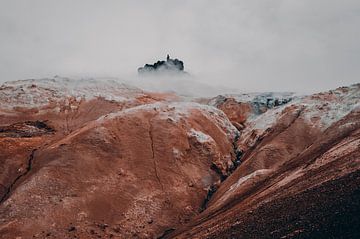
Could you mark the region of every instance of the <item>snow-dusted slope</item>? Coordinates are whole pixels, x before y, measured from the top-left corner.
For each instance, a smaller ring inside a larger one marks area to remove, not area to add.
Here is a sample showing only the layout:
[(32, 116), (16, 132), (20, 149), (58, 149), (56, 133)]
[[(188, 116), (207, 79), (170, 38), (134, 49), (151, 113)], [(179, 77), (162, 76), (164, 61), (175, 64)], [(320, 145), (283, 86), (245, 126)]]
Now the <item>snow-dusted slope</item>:
[(299, 99), (298, 102), (305, 107), (304, 114), (305, 119), (318, 126), (323, 129), (329, 128), (329, 126), (342, 118), (352, 111), (358, 109), (360, 106), (360, 84), (355, 84), (348, 87), (342, 87), (326, 92), (316, 94)]
[[(0, 87), (0, 232), (5, 238), (26, 237), (42, 238), (47, 234), (57, 238), (73, 237), (90, 238), (95, 234), (104, 238), (113, 236), (120, 238), (154, 238), (168, 236), (169, 228), (178, 228), (196, 218), (207, 223), (179, 238), (208, 238), (239, 224), (238, 216), (248, 219), (250, 214), (256, 216), (256, 227), (263, 216), (263, 209), (256, 213), (243, 214), (265, 202), (282, 202), (278, 198), (301, 193), (324, 182), (334, 180), (359, 170), (360, 104), (360, 84), (308, 96), (302, 96), (291, 93), (259, 93), (226, 95), (210, 98), (179, 97), (169, 94), (149, 92), (109, 79), (72, 79), (56, 77), (52, 79), (29, 80), (8, 82)], [(266, 223), (260, 224), (272, 234), (276, 230), (268, 226), (274, 224), (273, 219), (285, 219), (289, 212), (300, 215), (296, 210), (284, 204), (286, 209), (276, 218), (271, 211), (266, 216)], [(256, 228), (256, 233), (264, 234), (250, 223), (241, 221), (241, 228), (249, 229)], [(358, 187), (359, 183), (349, 179), (346, 184)], [(276, 233), (276, 239), (286, 236), (287, 231)], [(280, 224), (293, 226), (295, 222), (283, 220)], [(328, 207), (323, 207), (316, 216), (328, 211)], [(317, 199), (305, 202), (321, 202)], [(245, 235), (241, 232), (232, 236)], [(313, 205), (305, 204), (304, 209)]]
[(311, 95), (301, 95), (294, 93), (285, 92), (274, 93), (270, 92), (260, 93), (221, 95), (211, 99), (208, 103), (224, 111), (233, 124), (242, 132), (238, 142), (240, 151), (244, 152), (253, 147), (268, 133), (275, 128), (275, 126), (281, 122), (286, 122), (290, 119), (300, 118), (307, 125), (321, 131), (325, 130), (333, 124), (341, 119), (355, 109), (360, 108), (360, 84), (356, 84), (348, 87), (341, 87), (337, 89)]
[[(210, 188), (219, 183), (223, 177), (231, 173), (235, 163), (233, 144), (238, 132), (223, 112), (214, 107), (193, 102), (157, 102), (135, 99), (135, 104), (126, 105), (96, 99), (80, 103), (79, 109), (58, 112), (39, 114), (29, 110), (24, 117), (22, 113), (13, 118), (0, 114), (5, 126), (0, 126), (0, 238), (44, 238), (43, 231), (55, 238), (93, 238), (95, 234), (102, 238), (159, 238), (166, 229), (179, 222), (189, 221), (198, 211)], [(71, 93), (65, 84), (64, 89), (48, 80), (41, 80), (41, 89), (36, 99), (41, 99), (41, 93), (48, 92), (50, 97), (57, 96), (61, 101), (61, 94), (65, 97), (86, 93), (89, 98), (114, 90), (114, 94), (125, 97), (130, 93), (128, 89), (105, 87), (93, 92), (94, 87), (78, 86)], [(15, 89), (27, 88), (32, 83), (19, 85)], [(7, 125), (13, 119), (17, 124)], [(61, 82), (73, 84), (67, 80)]]
[(303, 109), (302, 110), (301, 116), (309, 123), (324, 130), (332, 124), (343, 117), (354, 109), (360, 106), (360, 84), (355, 84), (348, 87), (342, 87), (326, 92), (319, 93), (312, 95), (301, 95), (290, 92), (270, 92), (258, 93), (238, 94), (236, 95), (232, 94), (221, 96), (217, 96), (209, 101), (209, 105), (218, 107), (227, 100), (231, 99), (240, 104), (249, 104), (251, 108), (246, 120), (246, 128), (253, 130), (259, 130), (263, 131), (275, 124), (281, 116), (283, 112), (283, 110), (290, 106)]
[(329, 127), (332, 123), (336, 122), (356, 108), (360, 106), (360, 84), (356, 84), (348, 87), (341, 87), (337, 89), (308, 96), (297, 96), (292, 99), (292, 101), (287, 104), (282, 105), (257, 116), (257, 117), (249, 119), (249, 126), (253, 129), (265, 130), (275, 124), (282, 114), (283, 110), (289, 106), (300, 108), (302, 109), (301, 117), (305, 119), (308, 123), (324, 130)]
[(7, 108), (22, 107), (31, 108), (40, 107), (51, 103), (55, 103), (59, 101), (63, 101), (70, 97), (75, 98), (75, 100), (79, 101), (83, 99), (89, 100), (97, 97), (101, 97), (107, 100), (122, 101), (127, 101), (132, 99), (136, 96), (142, 96), (142, 90), (114, 80), (84, 79), (73, 79), (57, 77), (52, 78), (34, 79), (13, 81), (4, 83), (0, 88), (0, 108)]

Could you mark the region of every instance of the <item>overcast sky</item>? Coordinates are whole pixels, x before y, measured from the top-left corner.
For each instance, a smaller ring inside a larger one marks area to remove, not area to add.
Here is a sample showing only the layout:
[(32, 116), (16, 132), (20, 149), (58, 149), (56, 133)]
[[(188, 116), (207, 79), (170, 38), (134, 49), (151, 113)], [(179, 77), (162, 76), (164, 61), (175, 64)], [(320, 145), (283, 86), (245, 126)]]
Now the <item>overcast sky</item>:
[(360, 82), (360, 0), (238, 0), (234, 1), (218, 0), (161, 1), (135, 0), (124, 1), (118, 0), (0, 0), (0, 82), (19, 79), (49, 77), (56, 75), (69, 76), (100, 76), (125, 77), (136, 73), (137, 67), (165, 58), (167, 53), (184, 61), (186, 70), (199, 80), (214, 85), (224, 85), (247, 91), (277, 90), (314, 91)]

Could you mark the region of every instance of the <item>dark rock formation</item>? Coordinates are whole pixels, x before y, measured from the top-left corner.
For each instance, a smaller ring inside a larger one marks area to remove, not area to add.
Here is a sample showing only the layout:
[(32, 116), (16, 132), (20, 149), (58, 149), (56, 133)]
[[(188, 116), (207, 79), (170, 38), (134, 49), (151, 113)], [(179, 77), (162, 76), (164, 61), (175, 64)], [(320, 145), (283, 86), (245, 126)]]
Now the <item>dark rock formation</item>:
[(14, 138), (23, 137), (34, 137), (39, 136), (45, 134), (53, 133), (55, 131), (45, 123), (37, 120), (38, 121), (32, 121), (20, 122), (6, 126), (0, 126), (0, 138), (5, 137), (10, 137)]
[(138, 68), (138, 73), (142, 74), (144, 73), (163, 72), (183, 72), (184, 70), (184, 65), (183, 61), (176, 59), (171, 59), (169, 55), (167, 55), (167, 57), (166, 61), (157, 61), (156, 63), (152, 64), (145, 64), (144, 67), (142, 67)]

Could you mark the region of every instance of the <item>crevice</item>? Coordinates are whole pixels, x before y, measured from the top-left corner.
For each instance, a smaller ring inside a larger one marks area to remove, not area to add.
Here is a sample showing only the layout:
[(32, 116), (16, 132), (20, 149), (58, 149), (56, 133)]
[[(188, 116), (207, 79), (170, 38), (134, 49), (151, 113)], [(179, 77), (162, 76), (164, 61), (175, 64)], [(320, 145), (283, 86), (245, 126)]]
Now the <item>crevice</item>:
[(241, 159), (243, 155), (243, 152), (237, 148), (237, 143), (240, 137), (240, 134), (238, 133), (237, 132), (232, 143), (233, 151), (233, 153), (235, 157), (232, 161), (233, 164), (229, 167), (226, 173), (224, 174), (218, 166), (214, 163), (211, 164), (210, 168), (218, 174), (220, 178), (221, 182), (222, 182), (233, 173), (236, 169), (241, 163)]
[[(253, 187), (247, 190), (241, 197), (237, 197), (233, 199), (233, 200), (222, 206), (213, 211), (212, 211), (211, 215), (207, 215), (193, 225), (194, 227), (199, 225), (205, 221), (215, 217), (220, 213), (228, 210), (233, 207), (233, 205), (243, 200), (251, 195), (258, 194), (262, 187), (267, 188), (271, 186), (271, 182), (275, 180), (271, 180), (279, 176), (285, 172), (282, 170), (278, 171), (269, 178), (264, 179), (259, 183)], [(286, 125), (281, 127), (280, 133), (274, 134), (274, 129), (270, 128), (267, 135), (264, 135), (262, 139), (266, 138), (266, 140), (272, 139), (290, 127), (301, 115), (305, 108), (306, 107), (301, 107), (296, 113), (291, 121)], [(297, 156), (284, 163), (290, 166), (286, 167), (282, 167), (288, 170), (299, 166), (299, 164), (305, 163), (301, 160), (294, 161), (293, 159), (304, 158), (311, 158), (311, 156)], [(239, 159), (238, 159), (241, 165), (241, 160), (248, 151), (246, 152), (239, 152)], [(259, 142), (251, 151), (255, 150), (257, 147), (261, 146)], [(235, 146), (238, 139), (234, 138), (234, 145)], [(204, 211), (207, 208), (205, 207)], [(236, 149), (234, 146), (234, 150)], [(207, 201), (210, 201), (211, 197), (210, 199)]]
[(207, 194), (199, 210), (199, 212), (203, 212), (206, 209), (209, 202), (213, 195), (217, 190), (217, 187), (215, 185), (211, 185), (208, 190), (207, 193)]
[(149, 121), (149, 130), (148, 132), (151, 143), (151, 147), (152, 157), (154, 169), (155, 175), (161, 187), (162, 191), (164, 191), (164, 188), (162, 183), (158, 174), (157, 165), (155, 154), (155, 150), (153, 136), (152, 120), (151, 118)]
[[(227, 175), (225, 175), (221, 172), (220, 168), (216, 166), (217, 165), (213, 163), (210, 168), (216, 172), (220, 177), (221, 182), (222, 182), (233, 173), (236, 169), (241, 163), (241, 159), (243, 155), (243, 152), (237, 148), (237, 143), (240, 137), (240, 133), (236, 133), (232, 143), (233, 148), (233, 152), (235, 156), (235, 158), (233, 161), (233, 165), (230, 167)], [(207, 192), (207, 194), (201, 206), (199, 211), (202, 212), (207, 208), (207, 206), (213, 195), (217, 190), (220, 185), (216, 185), (214, 184), (212, 185), (211, 185)]]
[(34, 158), (35, 153), (37, 149), (33, 149), (31, 153), (28, 158), (27, 162), (27, 166), (24, 172), (16, 177), (13, 181), (6, 189), (5, 194), (1, 197), (0, 202), (1, 203), (3, 203), (8, 197), (12, 191), (15, 185), (21, 178), (25, 176), (31, 171)]
[(210, 169), (214, 171), (220, 178), (221, 183), (222, 182), (226, 179), (228, 175), (222, 173), (221, 169), (214, 163), (212, 163), (210, 167)]
[(157, 237), (157, 239), (165, 239), (167, 235), (168, 235), (177, 229), (173, 228), (168, 228), (170, 229), (166, 229), (161, 236)]
[(46, 134), (51, 134), (55, 132), (55, 130), (42, 121), (37, 120), (35, 121), (30, 121), (20, 122), (5, 126), (0, 126), (0, 137), (22, 138), (27, 138), (39, 136)]
[(66, 123), (65, 128), (66, 128), (65, 131), (66, 134), (70, 134), (71, 133), (69, 129), (69, 124), (68, 120), (69, 122), (68, 117), (68, 113), (66, 113), (65, 118), (65, 125)]
[(240, 138), (240, 133), (237, 132), (232, 143), (233, 148), (233, 152), (235, 156), (235, 161), (234, 159), (233, 164), (231, 168), (230, 169), (230, 174), (232, 174), (241, 163), (242, 162), (241, 159), (244, 153), (239, 149), (238, 148), (237, 144)]

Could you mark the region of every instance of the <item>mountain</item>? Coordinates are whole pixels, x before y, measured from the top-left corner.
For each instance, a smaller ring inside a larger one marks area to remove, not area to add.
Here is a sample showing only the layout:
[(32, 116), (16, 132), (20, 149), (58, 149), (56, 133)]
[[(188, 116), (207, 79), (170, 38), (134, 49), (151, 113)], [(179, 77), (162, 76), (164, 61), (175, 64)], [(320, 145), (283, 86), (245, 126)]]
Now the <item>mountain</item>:
[(174, 93), (149, 92), (114, 80), (54, 78), (6, 82), (0, 88), (0, 238), (304, 238), (359, 237), (360, 171), (360, 84), (311, 95), (300, 95), (290, 92), (242, 93), (202, 98), (179, 96)]

